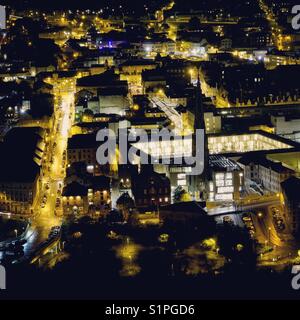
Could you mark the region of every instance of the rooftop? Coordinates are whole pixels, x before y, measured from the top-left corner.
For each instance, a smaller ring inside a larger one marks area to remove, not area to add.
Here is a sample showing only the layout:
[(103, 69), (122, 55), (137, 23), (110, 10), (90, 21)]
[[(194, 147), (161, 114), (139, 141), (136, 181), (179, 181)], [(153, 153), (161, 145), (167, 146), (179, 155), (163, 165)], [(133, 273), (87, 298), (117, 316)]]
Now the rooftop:
[(278, 173), (288, 173), (288, 172), (292, 174), (295, 172), (289, 168), (285, 167), (281, 162), (275, 162), (268, 159), (267, 159), (265, 155), (259, 155), (255, 153), (248, 153), (238, 160), (239, 163), (243, 165), (248, 165), (252, 163), (258, 165), (260, 165), (266, 168), (268, 168)]
[(71, 183), (64, 187), (62, 195), (67, 197), (74, 196), (86, 196), (88, 191), (88, 188), (79, 183), (74, 181), (74, 182)]
[(68, 141), (68, 149), (83, 149), (96, 148), (97, 146), (96, 135), (94, 134), (79, 134), (71, 137)]
[(119, 67), (130, 66), (139, 66), (154, 65), (155, 67), (156, 63), (152, 60), (148, 59), (130, 59), (119, 65)]
[(209, 158), (209, 166), (214, 170), (224, 171), (228, 171), (241, 170), (241, 169), (237, 163), (232, 160), (225, 157), (221, 155), (210, 155)]
[(0, 182), (30, 183), (35, 180), (39, 172), (44, 148), (43, 140), (44, 130), (38, 127), (18, 127), (10, 130), (4, 138), (4, 141), (0, 145)]
[[(103, 86), (111, 84), (115, 84), (115, 83), (120, 81), (119, 79), (119, 75), (115, 74), (112, 70), (109, 70), (105, 72), (97, 75), (88, 76), (77, 79), (77, 86), (82, 87), (92, 87)], [(127, 82), (125, 81), (121, 81), (125, 83)]]

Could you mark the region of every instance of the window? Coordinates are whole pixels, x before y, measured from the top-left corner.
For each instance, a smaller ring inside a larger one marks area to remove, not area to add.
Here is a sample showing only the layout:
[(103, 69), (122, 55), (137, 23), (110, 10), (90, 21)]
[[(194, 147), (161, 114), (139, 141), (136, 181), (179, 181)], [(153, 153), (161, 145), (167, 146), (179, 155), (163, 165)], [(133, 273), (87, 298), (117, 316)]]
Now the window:
[(225, 185), (228, 186), (232, 186), (233, 185), (232, 180), (226, 180)]
[(178, 180), (177, 183), (178, 186), (186, 186), (186, 180)]
[(216, 182), (216, 186), (219, 187), (223, 187), (224, 185), (224, 180), (217, 180)]

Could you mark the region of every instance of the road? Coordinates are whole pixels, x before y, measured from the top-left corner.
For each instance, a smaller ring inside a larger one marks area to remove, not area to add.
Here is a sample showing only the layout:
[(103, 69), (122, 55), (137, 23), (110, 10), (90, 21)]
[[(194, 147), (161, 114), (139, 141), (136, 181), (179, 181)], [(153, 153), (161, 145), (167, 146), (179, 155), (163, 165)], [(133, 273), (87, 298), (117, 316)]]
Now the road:
[[(56, 208), (56, 200), (61, 197), (61, 191), (58, 195), (58, 190), (62, 188), (65, 175), (66, 161), (63, 160), (63, 154), (67, 148), (68, 136), (74, 116), (74, 104), (75, 82), (73, 79), (65, 80), (58, 83), (53, 83), (55, 99), (57, 103), (55, 106), (55, 122), (52, 131), (49, 135), (49, 142), (46, 151), (45, 160), (42, 165), (41, 184), (41, 191), (38, 198), (35, 202), (34, 215), (31, 220), (31, 226), (26, 237), (27, 241), (24, 247), (24, 256), (32, 254), (41, 242), (45, 241), (48, 237), (50, 231), (53, 226), (61, 225), (62, 221), (60, 213), (60, 209)], [(42, 205), (45, 195), (47, 199), (44, 207)], [(51, 157), (53, 161), (51, 163)]]
[(255, 200), (256, 201), (251, 201), (247, 202), (250, 204), (235, 205), (231, 205), (220, 207), (208, 209), (208, 214), (214, 216), (220, 216), (229, 214), (233, 214), (237, 212), (241, 212), (250, 211), (254, 209), (265, 208), (263, 207), (269, 206), (276, 205), (280, 204), (280, 200), (271, 200), (267, 199), (269, 200), (263, 200), (258, 202)]
[(281, 51), (287, 51), (291, 49), (291, 37), (289, 36), (285, 36), (284, 37), (282, 28), (280, 26), (277, 21), (277, 18), (273, 12), (272, 8), (267, 5), (264, 0), (259, 0), (259, 4), (261, 9), (264, 13), (267, 20), (271, 29), (272, 39), (274, 44), (276, 44), (278, 50)]
[[(288, 224), (285, 219), (284, 209), (279, 200), (274, 199), (273, 201), (267, 200), (257, 203), (253, 202), (253, 203), (236, 207), (237, 206), (229, 206), (221, 208), (216, 208), (208, 210), (208, 214), (214, 216), (217, 223), (223, 223), (223, 217), (226, 216), (230, 217), (234, 224), (243, 227), (242, 213), (248, 212), (251, 213), (252, 222), (255, 229), (255, 239), (261, 244), (263, 248), (272, 248), (272, 251), (261, 254), (258, 260), (258, 266), (265, 267), (278, 267), (282, 268), (291, 262), (298, 254), (298, 245), (291, 233), (288, 227)], [(286, 229), (281, 232), (277, 230), (274, 224), (272, 212), (272, 208), (277, 208), (286, 225)]]

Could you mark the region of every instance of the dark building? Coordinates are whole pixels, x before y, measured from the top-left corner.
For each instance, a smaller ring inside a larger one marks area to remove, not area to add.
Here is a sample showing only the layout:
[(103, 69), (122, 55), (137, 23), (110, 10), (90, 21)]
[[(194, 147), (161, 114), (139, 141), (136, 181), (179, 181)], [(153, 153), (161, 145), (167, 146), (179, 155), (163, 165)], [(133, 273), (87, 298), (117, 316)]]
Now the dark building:
[(96, 167), (97, 163), (96, 158), (96, 151), (99, 145), (96, 140), (96, 134), (78, 134), (80, 135), (75, 135), (68, 140), (68, 164), (70, 165), (75, 162), (84, 162), (88, 166), (92, 166)]
[(170, 204), (171, 200), (171, 193), (170, 180), (163, 174), (156, 173), (151, 166), (142, 167), (141, 171), (132, 182), (132, 189), (135, 200), (137, 207), (148, 207), (162, 205)]
[(295, 233), (299, 233), (300, 219), (300, 199), (299, 195), (300, 185), (300, 179), (294, 176), (293, 176), (281, 183), (281, 185), (283, 194), (287, 212), (287, 220), (294, 234)]
[(40, 187), (40, 171), (43, 154), (45, 146), (43, 140), (45, 131), (37, 127), (35, 128), (15, 128), (10, 130), (4, 138), (4, 140), (0, 145), (0, 210), (21, 214), (30, 214), (34, 205), (34, 200), (38, 198)]
[(186, 224), (192, 221), (197, 221), (206, 220), (208, 216), (207, 217), (207, 213), (203, 208), (205, 204), (204, 202), (189, 201), (191, 202), (181, 202), (169, 205), (164, 206), (160, 208), (159, 216), (160, 222), (168, 222), (166, 221), (172, 222)]

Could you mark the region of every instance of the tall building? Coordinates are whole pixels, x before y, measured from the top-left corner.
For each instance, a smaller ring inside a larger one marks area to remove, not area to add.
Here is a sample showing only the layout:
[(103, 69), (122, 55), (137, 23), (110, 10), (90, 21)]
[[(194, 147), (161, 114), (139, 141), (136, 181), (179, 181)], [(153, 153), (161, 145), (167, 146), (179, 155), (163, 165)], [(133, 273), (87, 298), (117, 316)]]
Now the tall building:
[[(194, 94), (191, 111), (194, 115), (194, 131), (192, 141), (192, 156), (195, 157), (199, 153), (196, 151), (204, 152), (203, 173), (196, 175), (189, 175), (189, 191), (192, 195), (195, 200), (206, 200), (208, 194), (209, 168), (208, 158), (209, 154), (208, 147), (208, 142), (205, 127), (204, 113), (202, 97), (202, 91), (201, 89), (199, 75), (198, 76), (197, 85), (194, 90)], [(197, 141), (196, 136), (197, 130), (202, 130), (204, 135), (204, 145), (202, 149), (201, 142)]]
[(297, 177), (293, 176), (281, 183), (281, 186), (283, 191), (284, 201), (286, 205), (287, 220), (291, 228), (292, 232), (296, 234), (299, 233), (300, 221), (300, 201), (299, 197), (300, 179)]

